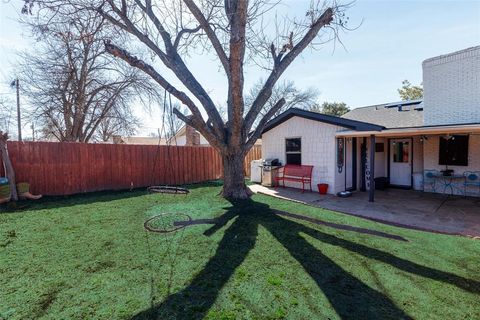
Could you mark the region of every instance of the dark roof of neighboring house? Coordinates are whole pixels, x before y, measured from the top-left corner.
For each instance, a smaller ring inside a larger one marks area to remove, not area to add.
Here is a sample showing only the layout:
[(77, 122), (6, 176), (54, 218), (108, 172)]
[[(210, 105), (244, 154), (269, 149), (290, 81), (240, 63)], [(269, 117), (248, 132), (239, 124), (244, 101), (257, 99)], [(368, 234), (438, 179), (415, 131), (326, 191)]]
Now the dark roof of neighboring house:
[(362, 107), (354, 109), (342, 116), (342, 118), (366, 122), (383, 126), (387, 128), (395, 128), (418, 127), (423, 126), (423, 105), (422, 100), (412, 100), (408, 101), (405, 101)]
[(265, 128), (262, 133), (266, 132), (295, 116), (307, 119), (321, 122), (348, 128), (352, 130), (363, 131), (379, 131), (386, 128), (385, 127), (378, 125), (350, 119), (335, 116), (327, 115), (315, 112), (308, 111), (296, 108), (290, 108), (284, 112), (267, 123)]

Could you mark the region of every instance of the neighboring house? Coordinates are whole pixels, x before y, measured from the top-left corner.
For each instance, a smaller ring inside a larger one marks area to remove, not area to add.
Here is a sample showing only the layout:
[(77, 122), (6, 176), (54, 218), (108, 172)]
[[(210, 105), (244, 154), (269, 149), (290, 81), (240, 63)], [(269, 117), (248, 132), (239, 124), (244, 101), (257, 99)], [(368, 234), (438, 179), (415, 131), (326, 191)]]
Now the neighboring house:
[(179, 129), (173, 138), (168, 139), (163, 137), (159, 139), (158, 137), (130, 137), (114, 136), (112, 140), (113, 144), (130, 144), (153, 145), (158, 145), (185, 146), (209, 146), (208, 141), (193, 128), (190, 126), (185, 125)]
[(160, 139), (157, 137), (124, 137), (117, 135), (116, 135), (112, 137), (112, 142), (110, 143), (117, 144), (125, 144), (144, 145), (152, 145), (165, 144), (165, 139)]
[[(174, 137), (169, 139), (163, 138), (159, 139), (158, 137), (125, 137), (116, 135), (112, 137), (112, 140), (108, 143), (121, 144), (126, 144), (149, 145), (156, 145), (187, 146), (210, 146), (207, 140), (196, 130), (192, 127), (187, 125), (183, 125), (177, 132)], [(255, 144), (257, 146), (261, 146), (261, 139), (258, 139)]]
[(203, 135), (200, 134), (197, 130), (192, 127), (187, 125), (183, 125), (177, 132), (174, 137), (169, 140), (170, 145), (185, 146), (209, 146), (208, 142)]
[[(342, 117), (334, 117), (293, 108), (288, 110), (269, 122), (262, 135), (262, 157), (267, 158), (279, 158), (282, 163), (313, 165), (313, 183), (329, 183), (329, 194), (345, 190), (371, 190), (370, 197), (373, 202), (374, 191), (370, 187), (374, 182), (374, 178), (386, 177), (391, 185), (404, 188), (412, 188), (414, 180), (425, 178), (423, 189), (430, 192), (444, 192), (461, 194), (463, 190), (463, 173), (473, 171), (480, 171), (480, 46), (425, 60), (423, 66), (424, 99), (385, 104), (354, 109)], [(448, 169), (454, 170), (452, 178), (442, 178), (440, 171)], [(480, 195), (480, 187), (472, 187), (472, 194)], [(434, 175), (424, 174), (433, 170)], [(373, 176), (369, 173), (373, 166)]]
[[(185, 146), (210, 146), (209, 142), (205, 138), (205, 137), (192, 127), (187, 125), (185, 125), (179, 129), (174, 137), (169, 140), (172, 145)], [(258, 139), (255, 144), (257, 146), (261, 146), (261, 139)]]

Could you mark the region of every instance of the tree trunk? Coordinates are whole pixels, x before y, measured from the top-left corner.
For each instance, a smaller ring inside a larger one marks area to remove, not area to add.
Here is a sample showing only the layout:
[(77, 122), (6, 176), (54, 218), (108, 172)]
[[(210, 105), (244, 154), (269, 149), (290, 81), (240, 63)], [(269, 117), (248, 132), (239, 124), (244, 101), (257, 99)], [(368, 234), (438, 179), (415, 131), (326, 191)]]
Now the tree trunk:
[(18, 201), (17, 189), (16, 188), (15, 173), (13, 167), (13, 166), (8, 155), (7, 146), (8, 135), (7, 134), (0, 131), (0, 152), (1, 156), (5, 169), (5, 174), (9, 181), (9, 183), (11, 191), (11, 200), (14, 201)]
[(245, 183), (244, 166), (244, 162), (245, 154), (242, 150), (238, 152), (225, 154), (223, 156), (223, 161), (224, 183), (222, 192), (222, 196), (228, 199), (245, 199), (249, 198), (252, 193), (247, 187)]

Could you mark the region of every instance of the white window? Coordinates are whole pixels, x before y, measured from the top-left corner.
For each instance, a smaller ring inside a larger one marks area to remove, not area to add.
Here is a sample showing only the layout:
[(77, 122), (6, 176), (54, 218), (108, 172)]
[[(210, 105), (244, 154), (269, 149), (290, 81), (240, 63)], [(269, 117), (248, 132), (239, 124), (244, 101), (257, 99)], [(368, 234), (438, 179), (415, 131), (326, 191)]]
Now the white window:
[(286, 141), (285, 147), (286, 153), (286, 164), (292, 164), (301, 165), (301, 138), (288, 138), (284, 141)]

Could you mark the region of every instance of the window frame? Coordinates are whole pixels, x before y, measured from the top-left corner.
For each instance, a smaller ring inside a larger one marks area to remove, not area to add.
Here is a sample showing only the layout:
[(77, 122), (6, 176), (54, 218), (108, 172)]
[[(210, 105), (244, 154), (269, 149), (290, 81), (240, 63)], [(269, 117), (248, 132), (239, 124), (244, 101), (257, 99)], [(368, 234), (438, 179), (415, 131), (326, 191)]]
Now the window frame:
[[(292, 164), (301, 165), (302, 163), (302, 137), (287, 137), (286, 136), (284, 145), (285, 151), (285, 164)], [(295, 140), (293, 139), (298, 139), (300, 142), (300, 151), (287, 151), (287, 141), (290, 140)], [(300, 157), (300, 163), (289, 163), (288, 160), (288, 155), (292, 155), (290, 154), (299, 155)]]
[[(392, 159), (394, 164), (395, 163), (410, 163), (411, 161), (411, 146), (412, 148), (410, 141), (394, 141)], [(396, 153), (399, 152), (398, 154)], [(406, 154), (406, 159), (405, 157)]]
[[(451, 135), (455, 140), (450, 139), (446, 139), (444, 136), (440, 136), (438, 140), (438, 146), (439, 150), (438, 157), (438, 164), (448, 166), (468, 166), (469, 159), (469, 155), (470, 135), (464, 135), (459, 134), (455, 135)], [(461, 150), (465, 152), (463, 157), (461, 159), (454, 161), (449, 157), (448, 148), (451, 141), (459, 141), (459, 137), (465, 138), (465, 142), (466, 144), (465, 148), (456, 147), (457, 150)]]

